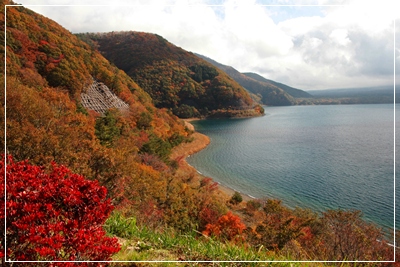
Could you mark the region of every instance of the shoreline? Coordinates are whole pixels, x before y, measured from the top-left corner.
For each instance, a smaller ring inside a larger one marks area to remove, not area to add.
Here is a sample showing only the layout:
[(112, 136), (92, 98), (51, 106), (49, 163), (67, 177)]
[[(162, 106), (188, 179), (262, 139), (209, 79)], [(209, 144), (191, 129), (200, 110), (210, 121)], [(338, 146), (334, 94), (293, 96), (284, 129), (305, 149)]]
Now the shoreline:
[[(183, 119), (185, 125), (189, 130), (193, 131), (192, 137), (194, 138), (192, 142), (188, 143), (184, 143), (174, 148), (171, 154), (171, 159), (177, 160), (179, 165), (177, 172), (182, 175), (192, 175), (199, 181), (207, 177), (199, 172), (197, 169), (189, 164), (186, 159), (190, 156), (206, 148), (210, 143), (210, 138), (207, 136), (196, 131), (194, 125), (190, 122), (197, 120), (201, 120), (197, 118), (191, 119)], [(228, 186), (224, 185), (219, 182), (215, 181), (213, 177), (209, 177), (215, 182), (218, 183), (218, 190), (221, 195), (229, 200), (235, 192), (240, 193), (244, 201), (254, 200), (255, 198), (243, 193), (237, 191), (233, 189)]]
[[(190, 122), (202, 120), (198, 118), (192, 119), (183, 119), (185, 125), (194, 132), (191, 136), (195, 139), (191, 142), (182, 144), (175, 148), (179, 147), (183, 148), (184, 153), (180, 152), (178, 156), (170, 159), (176, 159), (179, 158), (179, 168), (177, 169), (180, 171), (185, 170), (181, 173), (186, 176), (193, 174), (197, 182), (200, 182), (204, 178), (208, 177), (218, 184), (217, 193), (223, 198), (228, 201), (236, 191), (241, 195), (243, 199), (243, 203), (253, 200), (260, 199), (244, 193), (238, 191), (231, 188), (227, 185), (222, 184), (216, 180), (212, 177), (207, 176), (201, 173), (194, 167), (187, 162), (187, 158), (192, 155), (206, 148), (210, 143), (210, 138), (207, 136), (196, 131), (194, 125)], [(371, 222), (376, 225), (383, 228), (385, 233), (393, 231), (393, 228), (377, 222), (373, 220), (367, 220), (364, 215), (362, 220)], [(312, 209), (314, 211), (316, 211), (320, 214), (326, 210), (330, 210), (333, 208), (326, 208), (320, 211)], [(291, 206), (284, 205), (292, 210), (298, 206)], [(172, 151), (176, 152), (175, 149)], [(180, 154), (181, 158), (178, 157)]]

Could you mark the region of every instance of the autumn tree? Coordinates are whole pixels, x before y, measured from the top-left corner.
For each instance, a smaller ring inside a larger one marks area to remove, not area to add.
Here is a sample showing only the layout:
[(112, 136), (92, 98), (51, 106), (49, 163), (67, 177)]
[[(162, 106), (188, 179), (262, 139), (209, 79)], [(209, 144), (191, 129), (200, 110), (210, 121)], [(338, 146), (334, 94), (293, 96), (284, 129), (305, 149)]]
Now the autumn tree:
[(322, 233), (323, 239), (319, 252), (323, 255), (318, 255), (326, 260), (350, 260), (387, 261), (392, 260), (393, 254), (388, 251), (392, 250), (386, 243), (382, 230), (373, 224), (361, 219), (362, 214), (361, 211), (330, 210), (323, 213), (322, 219), (325, 229)]
[(257, 244), (261, 244), (265, 247), (272, 250), (281, 250), (289, 241), (294, 240), (303, 234), (302, 229), (308, 225), (309, 219), (300, 218), (296, 216), (287, 208), (283, 206), (280, 200), (268, 199), (263, 207), (265, 215), (265, 218), (263, 222), (257, 225), (254, 231), (254, 242)]
[(213, 236), (224, 239), (229, 240), (243, 240), (242, 234), (246, 227), (239, 217), (235, 215), (230, 211), (228, 213), (220, 217), (216, 223), (212, 224), (208, 224), (202, 234), (209, 236)]

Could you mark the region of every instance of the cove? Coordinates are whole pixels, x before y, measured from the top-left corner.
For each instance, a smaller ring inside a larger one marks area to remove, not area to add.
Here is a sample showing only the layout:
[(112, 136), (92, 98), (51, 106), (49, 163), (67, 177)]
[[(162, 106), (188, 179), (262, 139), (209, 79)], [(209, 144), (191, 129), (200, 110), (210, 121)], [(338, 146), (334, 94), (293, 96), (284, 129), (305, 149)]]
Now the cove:
[[(286, 206), (293, 207), (297, 206), (322, 212), (328, 209), (356, 209), (362, 211), (365, 219), (374, 222), (383, 227), (394, 228), (395, 191), (394, 170), (400, 170), (394, 162), (394, 152), (399, 146), (394, 144), (395, 118), (400, 118), (400, 112), (395, 117), (395, 106), (391, 104), (364, 105), (297, 106), (281, 107), (265, 107), (266, 115), (262, 117), (242, 119), (219, 119), (195, 121), (196, 130), (210, 137), (211, 143), (207, 148), (188, 158), (188, 162), (204, 175), (211, 177), (216, 181), (239, 192), (258, 198), (280, 198)], [(396, 224), (400, 226), (400, 221), (396, 219)]]

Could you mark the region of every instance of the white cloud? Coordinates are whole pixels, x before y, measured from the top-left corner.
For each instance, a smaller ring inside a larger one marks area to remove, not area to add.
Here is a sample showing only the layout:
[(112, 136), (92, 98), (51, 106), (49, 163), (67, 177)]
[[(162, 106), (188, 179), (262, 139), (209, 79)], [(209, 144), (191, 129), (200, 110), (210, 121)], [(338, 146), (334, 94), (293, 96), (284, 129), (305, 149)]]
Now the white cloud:
[(348, 37), (348, 33), (347, 29), (334, 29), (329, 36), (333, 41), (340, 45), (345, 46), (346, 46), (351, 43), (350, 39)]
[[(254, 0), (221, 0), (222, 6), (210, 6), (212, 0), (193, 0), (189, 2), (181, 0), (169, 0), (161, 3), (156, 0), (144, 0), (138, 1), (118, 0), (109, 5), (109, 1), (85, 0), (84, 5), (107, 5), (101, 6), (50, 7), (29, 7), (32, 9), (56, 21), (72, 32), (100, 32), (130, 30), (150, 32), (159, 34), (171, 42), (187, 50), (203, 54), (224, 64), (230, 65), (241, 71), (254, 71), (271, 79), (304, 89), (316, 89), (374, 85), (380, 83), (390, 83), (393, 79), (393, 18), (397, 17), (396, 10), (389, 0), (372, 5), (368, 1), (354, 0), (337, 1), (327, 0), (305, 0), (300, 4), (345, 5), (343, 6), (283, 7), (271, 7), (261, 6)], [(18, 0), (24, 4), (61, 4), (82, 5), (82, 1), (74, 0)], [(299, 5), (299, 1), (277, 0), (273, 4), (292, 4)]]
[(314, 16), (310, 17), (300, 17), (292, 19), (287, 20), (278, 24), (279, 27), (290, 36), (294, 37), (303, 35), (310, 31), (311, 31), (320, 26), (324, 21), (322, 17)]

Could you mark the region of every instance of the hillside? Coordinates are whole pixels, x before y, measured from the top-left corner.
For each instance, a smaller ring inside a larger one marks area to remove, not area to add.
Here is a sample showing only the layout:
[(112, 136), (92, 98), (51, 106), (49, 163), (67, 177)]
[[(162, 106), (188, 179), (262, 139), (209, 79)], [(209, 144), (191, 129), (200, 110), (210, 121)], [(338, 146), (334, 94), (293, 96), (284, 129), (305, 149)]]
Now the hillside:
[[(96, 124), (100, 123), (99, 115), (104, 115), (105, 109), (123, 107), (126, 113), (123, 117), (119, 110), (115, 112), (115, 119), (120, 125), (116, 126), (116, 136), (114, 141), (117, 142), (117, 136), (130, 135), (133, 144), (138, 144), (137, 149), (141, 149), (140, 143), (152, 137), (167, 141), (175, 136), (187, 136), (183, 123), (163, 110), (156, 110), (149, 95), (138, 86), (131, 78), (111, 64), (101, 55), (62, 27), (42, 16), (22, 7), (10, 7), (7, 14), (7, 86), (14, 89), (8, 91), (7, 100), (8, 115), (7, 122), (10, 129), (7, 133), (8, 149), (18, 159), (31, 159), (40, 163), (47, 162), (51, 159), (61, 163), (65, 163), (66, 151), (77, 149), (72, 146), (76, 142), (88, 143), (87, 151), (78, 150), (86, 155), (75, 163), (83, 166), (91, 159), (90, 151), (94, 150), (99, 136), (93, 136)], [(84, 106), (89, 107), (82, 101), (93, 86), (95, 80), (99, 90), (106, 94), (109, 90), (106, 100), (114, 103), (106, 105), (102, 111), (85, 110)], [(74, 131), (78, 135), (84, 129), (91, 134), (86, 137), (72, 136), (68, 131)], [(67, 143), (68, 137), (62, 137), (67, 140), (60, 140), (62, 134), (82, 140), (71, 140)], [(66, 149), (59, 148), (61, 144), (70, 148)], [(26, 144), (21, 144), (21, 140), (27, 140)], [(59, 121), (61, 125), (57, 125), (53, 120)], [(45, 131), (45, 135), (40, 135), (41, 131)], [(70, 127), (68, 123), (75, 121)], [(32, 127), (30, 131), (25, 127)]]
[(194, 55), (172, 44), (159, 35), (133, 31), (131, 32), (116, 32), (101, 34), (79, 34), (78, 36), (100, 51), (104, 56), (119, 68), (123, 70), (139, 84), (153, 99), (154, 103), (157, 107), (171, 109), (174, 114), (183, 118), (205, 116), (249, 116), (260, 115), (260, 109), (253, 110), (256, 105), (246, 90), (222, 71)]
[[(171, 228), (176, 235), (197, 234), (205, 230), (207, 225), (215, 222), (228, 211), (227, 196), (218, 191), (218, 185), (209, 178), (195, 176), (196, 171), (183, 169), (185, 154), (171, 154), (179, 145), (189, 145), (197, 136), (179, 119), (166, 109), (154, 107), (152, 99), (131, 77), (104, 58), (99, 52), (53, 21), (26, 8), (20, 7), (7, 7), (6, 46), (0, 45), (7, 55), (1, 54), (6, 65), (7, 85), (2, 71), (0, 82), (7, 90), (7, 107), (0, 110), (3, 124), (7, 112), (6, 125), (0, 129), (6, 140), (2, 138), (1, 144), (18, 167), (27, 162), (43, 172), (65, 168), (105, 188), (97, 189), (115, 207), (116, 213), (135, 222), (138, 227), (159, 233)], [(92, 189), (74, 185), (77, 191), (52, 203), (41, 203), (46, 209), (11, 216), (7, 209), (7, 239), (8, 256), (10, 260), (67, 260), (80, 258), (79, 253), (68, 255), (62, 251), (74, 251), (75, 247), (62, 248), (64, 244), (93, 243), (100, 241), (89, 239), (87, 233), (76, 236), (67, 236), (54, 230), (46, 231), (42, 229), (57, 229), (58, 225), (66, 225), (79, 231), (84, 219), (79, 216), (72, 220), (67, 217), (57, 216), (57, 210), (71, 206), (69, 213), (87, 209), (85, 204), (89, 199), (80, 200), (83, 191)], [(18, 186), (19, 173), (13, 173), (16, 180), (17, 191), (13, 198), (22, 200), (21, 195), (33, 197), (39, 194), (47, 194), (48, 199), (59, 199), (44, 192), (38, 181), (44, 177), (23, 169), (28, 185)], [(218, 88), (233, 95), (227, 98), (240, 107), (251, 105), (251, 100), (240, 96), (241, 87), (229, 83), (228, 88)], [(25, 232), (28, 226), (12, 222), (15, 217), (28, 219), (36, 215), (41, 218), (29, 221), (33, 229), (39, 229), (39, 239), (24, 241), (30, 233)], [(208, 77), (207, 70), (218, 75), (212, 81), (220, 87), (226, 77), (207, 65), (197, 67), (205, 72), (195, 72), (200, 82)], [(53, 245), (47, 241), (57, 239), (57, 247), (52, 248), (57, 254), (46, 254)], [(5, 243), (3, 238), (0, 247), (0, 258), (4, 256)], [(108, 250), (107, 244), (99, 244), (97, 250)], [(1, 6), (0, 18), (4, 22), (5, 7)], [(12, 252), (19, 250), (24, 258), (17, 258)], [(12, 197), (1, 190), (0, 199)], [(68, 177), (61, 177), (66, 180), (64, 188), (73, 187), (68, 182)], [(27, 245), (30, 249), (29, 256), (22, 253)], [(6, 97), (4, 90), (1, 98), (4, 108)], [(191, 83), (204, 91), (207, 86)], [(47, 221), (51, 216), (56, 217), (57, 221)], [(210, 95), (214, 100), (222, 95)], [(90, 225), (98, 230), (102, 225)], [(5, 176), (1, 175), (0, 179), (4, 185)], [(193, 260), (205, 258), (194, 255)], [(240, 222), (239, 216), (230, 217)], [(177, 258), (184, 253), (176, 251)], [(24, 203), (20, 203), (19, 208), (24, 209)], [(107, 230), (112, 235), (115, 228)], [(122, 231), (129, 231), (123, 225)], [(2, 174), (6, 173), (2, 164)], [(4, 213), (0, 213), (0, 218), (4, 218)], [(6, 0), (5, 4), (14, 4)], [(88, 195), (97, 195), (94, 191)], [(239, 105), (236, 100), (245, 104)], [(206, 238), (203, 245), (207, 246)], [(3, 237), (6, 233), (1, 231)]]
[[(98, 52), (53, 21), (21, 6), (7, 8), (7, 47), (2, 46), (3, 51), (7, 49), (6, 67), (7, 75), (7, 123), (1, 130), (7, 141), (7, 152), (16, 162), (28, 160), (30, 164), (39, 165), (45, 170), (51, 168), (53, 162), (66, 167), (90, 180), (96, 180), (108, 189), (107, 197), (120, 212), (127, 216), (134, 216), (139, 225), (170, 227), (180, 231), (187, 229), (202, 229), (208, 221), (200, 216), (204, 209), (215, 210), (214, 216), (220, 216), (228, 209), (217, 192), (212, 192), (197, 180), (188, 179), (190, 174), (178, 175), (179, 159), (171, 158), (171, 151), (181, 143), (190, 142), (193, 138), (185, 123), (165, 109), (159, 109), (154, 106), (151, 97), (123, 71), (114, 66)], [(1, 117), (5, 118), (5, 109), (0, 109)], [(0, 85), (5, 86), (3, 71)], [(4, 5), (0, 17), (4, 23)], [(5, 103), (5, 95), (3, 90), (1, 101)], [(3, 138), (0, 145), (5, 146)]]
[(248, 90), (248, 91), (261, 97), (261, 102), (266, 105), (279, 106), (293, 105), (297, 103), (295, 97), (300, 94), (304, 97), (310, 96), (307, 93), (297, 89), (292, 88), (288, 86), (274, 82), (272, 82), (266, 79), (261, 79), (259, 75), (255, 78), (245, 74), (241, 73), (232, 67), (224, 65), (202, 55), (198, 55), (212, 64), (226, 72), (227, 74), (235, 80), (242, 86)]

